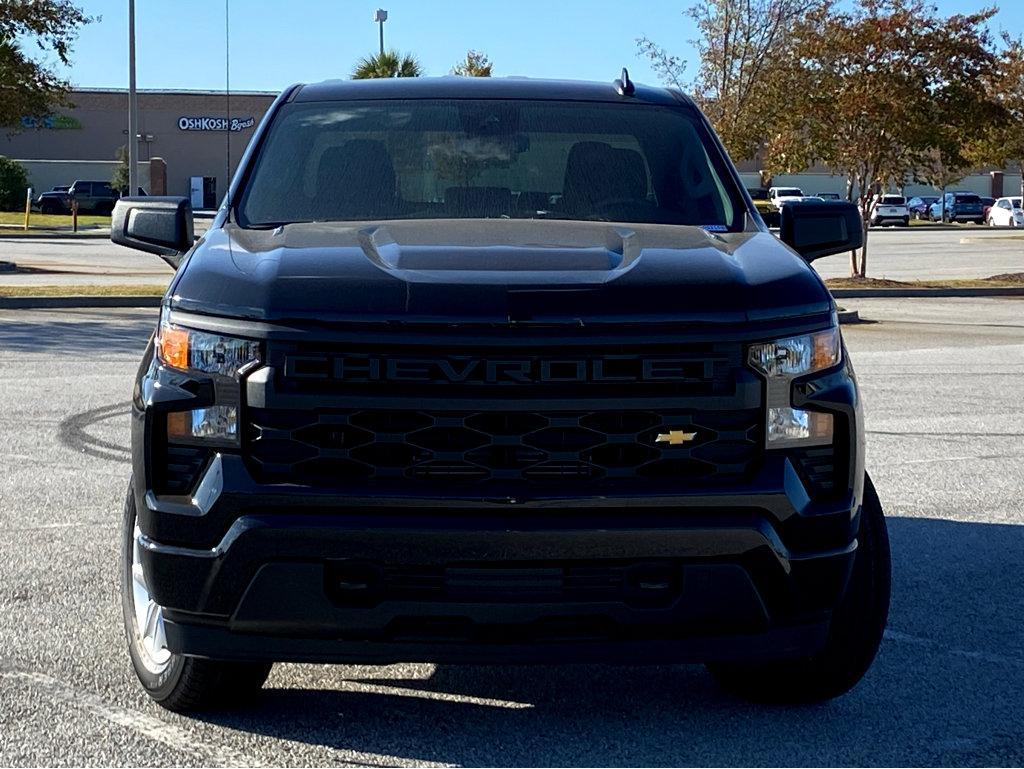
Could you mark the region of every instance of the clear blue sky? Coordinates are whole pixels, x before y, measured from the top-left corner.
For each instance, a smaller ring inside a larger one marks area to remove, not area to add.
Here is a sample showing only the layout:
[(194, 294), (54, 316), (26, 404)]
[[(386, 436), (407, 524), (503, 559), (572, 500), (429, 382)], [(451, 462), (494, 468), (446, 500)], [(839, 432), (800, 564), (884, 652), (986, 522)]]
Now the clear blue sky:
[[(357, 58), (377, 50), (378, 40), (372, 12), (380, 5), (390, 12), (385, 27), (386, 47), (415, 53), (429, 75), (445, 75), (470, 47), (487, 53), (494, 64), (494, 74), (601, 80), (614, 80), (622, 66), (628, 66), (634, 81), (657, 83), (648, 63), (637, 56), (635, 38), (647, 35), (688, 61), (687, 73), (692, 76), (697, 65), (690, 43), (695, 28), (684, 12), (695, 0), (512, 0), (508, 2), (447, 0), (231, 0), (231, 89), (278, 91), (290, 83), (348, 76)], [(137, 74), (139, 88), (224, 88), (224, 0), (136, 0)], [(79, 0), (89, 14), (102, 18), (83, 29), (74, 51), (72, 68), (60, 71), (79, 87), (127, 87), (127, 0)], [(1024, 0), (994, 0), (1001, 9), (994, 21), (995, 28), (1017, 33), (1024, 29)], [(937, 0), (941, 13), (972, 12), (988, 4), (977, 0)]]

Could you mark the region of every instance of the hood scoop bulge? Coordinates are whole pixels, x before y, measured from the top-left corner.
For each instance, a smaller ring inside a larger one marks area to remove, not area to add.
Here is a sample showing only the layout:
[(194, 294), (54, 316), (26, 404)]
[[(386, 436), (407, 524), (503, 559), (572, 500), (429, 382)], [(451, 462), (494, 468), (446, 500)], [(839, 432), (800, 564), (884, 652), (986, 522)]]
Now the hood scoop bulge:
[(509, 273), (545, 272), (596, 273), (619, 272), (628, 268), (639, 258), (641, 250), (638, 236), (634, 231), (623, 228), (609, 227), (604, 229), (604, 244), (590, 246), (526, 244), (518, 245), (487, 243), (470, 244), (402, 245), (394, 239), (385, 225), (360, 230), (358, 238), (360, 246), (368, 259), (382, 269), (393, 272), (446, 272)]

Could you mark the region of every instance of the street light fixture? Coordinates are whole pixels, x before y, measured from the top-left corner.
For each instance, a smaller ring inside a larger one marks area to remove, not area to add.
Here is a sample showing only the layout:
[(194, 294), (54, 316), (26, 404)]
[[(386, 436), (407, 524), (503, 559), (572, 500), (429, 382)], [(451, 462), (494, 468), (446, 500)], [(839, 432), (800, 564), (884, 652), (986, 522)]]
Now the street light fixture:
[(388, 17), (388, 12), (383, 9), (377, 9), (373, 20), (379, 24), (379, 37), (380, 43), (379, 48), (380, 54), (384, 54), (384, 23)]
[(128, 163), (129, 195), (137, 195), (138, 185), (138, 140), (137, 117), (136, 71), (135, 62), (135, 0), (128, 0), (129, 87), (128, 110), (128, 138), (127, 147)]

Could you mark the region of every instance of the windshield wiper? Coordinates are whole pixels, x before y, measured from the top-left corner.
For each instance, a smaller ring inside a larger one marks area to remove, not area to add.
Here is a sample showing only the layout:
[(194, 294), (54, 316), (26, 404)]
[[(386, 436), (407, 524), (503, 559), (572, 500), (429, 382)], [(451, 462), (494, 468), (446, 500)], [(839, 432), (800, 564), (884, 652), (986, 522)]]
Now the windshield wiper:
[(280, 227), (284, 227), (292, 224), (311, 223), (313, 220), (290, 220), (286, 221), (266, 222), (252, 223), (248, 223), (242, 228), (257, 230), (276, 229)]

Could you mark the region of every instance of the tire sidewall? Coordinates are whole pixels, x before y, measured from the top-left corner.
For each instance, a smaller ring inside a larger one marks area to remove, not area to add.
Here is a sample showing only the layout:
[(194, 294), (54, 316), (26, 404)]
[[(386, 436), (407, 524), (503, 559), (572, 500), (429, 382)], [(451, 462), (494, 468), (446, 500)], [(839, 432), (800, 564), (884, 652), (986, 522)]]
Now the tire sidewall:
[(159, 673), (154, 673), (147, 668), (142, 659), (137, 640), (138, 634), (133, 602), (131, 569), (133, 541), (137, 515), (134, 488), (134, 484), (130, 482), (124, 508), (121, 544), (121, 604), (128, 649), (135, 672), (143, 686), (154, 700), (160, 701), (170, 695), (176, 686), (183, 672), (186, 658), (173, 653), (167, 666)]
[(860, 668), (859, 678), (870, 666), (880, 645), (888, 617), (891, 597), (891, 555), (887, 527), (880, 501), (870, 477), (865, 473), (863, 497), (859, 523), (858, 544), (852, 571), (845, 595), (834, 612), (825, 655), (860, 657), (856, 660), (849, 660), (855, 668)]

